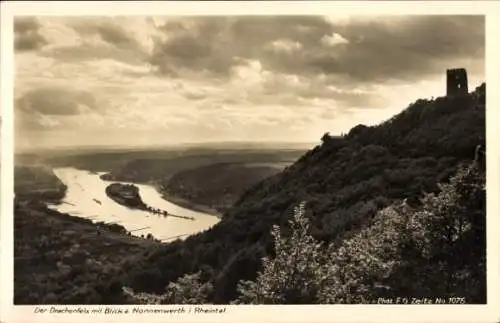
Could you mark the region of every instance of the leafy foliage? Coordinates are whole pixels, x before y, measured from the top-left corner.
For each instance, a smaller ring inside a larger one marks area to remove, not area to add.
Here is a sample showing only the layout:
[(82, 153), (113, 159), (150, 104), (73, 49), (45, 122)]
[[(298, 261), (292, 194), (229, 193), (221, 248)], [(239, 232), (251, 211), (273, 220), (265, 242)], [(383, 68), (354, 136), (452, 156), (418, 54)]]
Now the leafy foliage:
[(423, 294), (438, 297), (468, 295), (470, 302), (485, 302), (485, 216), (486, 212), (485, 183), (485, 176), (476, 163), (468, 167), (460, 167), (456, 175), (451, 178), (449, 183), (441, 184), (439, 194), (427, 193), (422, 200), (423, 206), (410, 214), (408, 227), (406, 231), (407, 237), (407, 248), (413, 251), (407, 263), (420, 271), (419, 280), (422, 288), (413, 288), (411, 292), (415, 295)]
[(211, 283), (201, 283), (200, 279), (201, 271), (193, 274), (188, 274), (180, 278), (175, 282), (169, 283), (165, 290), (165, 293), (159, 295), (147, 293), (135, 293), (132, 288), (123, 287), (124, 294), (131, 298), (133, 303), (148, 304), (200, 304), (207, 303), (207, 297), (212, 291), (213, 287)]
[[(209, 230), (189, 237), (185, 240), (160, 245), (152, 241), (137, 239), (111, 232), (97, 238), (95, 227), (74, 217), (57, 214), (38, 205), (16, 204), (15, 225), (15, 304), (45, 303), (92, 304), (109, 304), (138, 302), (131, 294), (149, 293), (149, 302), (200, 303), (227, 303), (236, 299), (238, 303), (368, 303), (382, 296), (467, 296), (467, 302), (485, 303), (485, 215), (484, 174), (474, 165), (469, 168), (458, 167), (462, 163), (471, 161), (475, 146), (484, 143), (484, 109), (485, 85), (466, 97), (418, 100), (400, 114), (377, 126), (358, 126), (343, 137), (324, 137), (322, 144), (309, 151), (282, 172), (260, 182), (245, 192), (224, 215), (223, 220)], [(164, 160), (156, 160), (155, 172), (170, 174), (156, 184), (165, 184), (179, 161), (164, 164)], [(140, 161), (123, 172), (134, 178), (134, 170), (141, 169), (144, 182), (152, 179), (151, 169)], [(297, 201), (307, 201), (307, 212), (304, 206), (292, 212)], [(124, 293), (121, 286), (131, 286)], [(198, 157), (188, 156), (195, 162)]]
[(300, 303), (308, 304), (315, 303), (353, 303), (366, 302), (372, 294), (374, 289), (374, 283), (390, 276), (391, 270), (398, 262), (396, 256), (402, 218), (398, 216), (393, 207), (386, 208), (380, 212), (373, 224), (338, 245), (334, 244), (325, 245), (313, 238), (309, 233), (310, 227), (309, 221), (305, 216), (303, 203), (295, 211), (294, 217), (290, 224), (292, 231), (290, 236), (283, 236), (277, 226), (273, 230), (276, 256), (272, 259), (263, 258), (263, 268), (255, 282), (249, 281), (241, 281), (238, 289), (241, 294), (237, 303), (273, 304)]
[(271, 304), (279, 304), (287, 302), (297, 303), (315, 303), (315, 292), (319, 286), (317, 276), (321, 265), (319, 254), (321, 245), (308, 233), (309, 221), (304, 215), (305, 211), (305, 204), (301, 203), (294, 211), (294, 218), (290, 222), (291, 236), (283, 236), (278, 226), (273, 226), (272, 234), (275, 245), (275, 258), (271, 260), (267, 257), (263, 258), (263, 270), (258, 276), (256, 282), (244, 281), (239, 284), (239, 291), (243, 294), (238, 300), (244, 303)]
[[(292, 233), (284, 237), (276, 225), (272, 230), (275, 246), (275, 258), (263, 258), (263, 267), (255, 281), (241, 281), (237, 288), (241, 294), (236, 303), (272, 304), (303, 303), (371, 303), (381, 296), (403, 297), (420, 295), (438, 297), (468, 295), (484, 300), (485, 262), (484, 254), (463, 251), (461, 240), (470, 247), (484, 230), (484, 206), (477, 202), (484, 199), (484, 176), (474, 164), (467, 168), (461, 167), (448, 184), (441, 184), (439, 194), (425, 194), (420, 207), (412, 208), (405, 202), (392, 205), (380, 211), (369, 225), (337, 245), (332, 243), (325, 247), (310, 235), (310, 222), (305, 216), (304, 203), (295, 209), (294, 217), (290, 223)], [(428, 274), (402, 279), (399, 271), (409, 266)], [(440, 283), (435, 282), (441, 272), (444, 276)], [(476, 247), (484, 250), (484, 245)]]
[[(373, 217), (381, 210), (391, 205), (396, 201), (406, 199), (408, 207), (417, 208), (422, 204), (421, 197), (425, 192), (439, 192), (438, 182), (447, 182), (456, 171), (459, 164), (473, 160), (475, 146), (484, 143), (485, 124), (484, 105), (485, 87), (481, 87), (465, 98), (439, 98), (432, 100), (418, 100), (401, 113), (377, 126), (357, 126), (353, 132), (341, 137), (330, 137), (320, 145), (309, 151), (279, 174), (265, 179), (245, 192), (217, 225), (207, 231), (161, 248), (131, 270), (127, 280), (134, 289), (150, 292), (161, 292), (157, 286), (164, 286), (189, 272), (196, 272), (206, 265), (213, 274), (209, 279), (214, 283), (213, 303), (227, 303), (234, 299), (238, 280), (253, 280), (263, 264), (253, 251), (264, 250), (267, 256), (272, 255), (274, 248), (271, 232), (273, 225), (279, 225), (283, 234), (290, 228), (288, 222), (293, 206), (299, 201), (306, 201), (310, 213), (310, 234), (318, 241), (337, 245), (371, 223)], [(142, 274), (149, 268), (158, 268), (158, 273), (148, 278), (157, 282), (153, 287)], [(396, 271), (432, 276), (428, 273), (420, 273), (410, 267)], [(252, 276), (248, 268), (256, 271)]]
[(148, 250), (154, 249), (159, 243), (135, 238), (123, 234), (124, 228), (118, 225), (110, 226), (94, 224), (89, 220), (68, 215), (49, 209), (41, 202), (30, 202), (26, 204), (16, 205), (14, 220), (14, 304), (123, 304), (128, 300), (121, 294), (122, 279), (131, 266), (131, 257), (136, 258)]

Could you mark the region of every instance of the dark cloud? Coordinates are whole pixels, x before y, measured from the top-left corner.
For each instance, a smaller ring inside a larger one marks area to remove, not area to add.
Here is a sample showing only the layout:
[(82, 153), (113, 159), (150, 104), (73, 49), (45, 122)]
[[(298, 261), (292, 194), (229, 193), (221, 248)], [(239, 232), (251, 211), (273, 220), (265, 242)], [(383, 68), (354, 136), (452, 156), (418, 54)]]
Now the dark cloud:
[(91, 110), (97, 109), (96, 101), (92, 94), (84, 91), (74, 90), (64, 88), (52, 87), (48, 87), (44, 88), (39, 88), (28, 92), (16, 100), (15, 108), (24, 113), (29, 114), (51, 116), (65, 116), (82, 114)]
[(20, 51), (28, 51), (37, 50), (41, 48), (47, 44), (47, 40), (39, 33), (40, 24), (38, 22), (35, 18), (27, 17), (17, 17), (14, 21), (14, 46), (15, 50)]
[[(79, 33), (82, 37), (82, 43), (77, 45), (58, 47), (44, 54), (46, 55), (61, 60), (70, 62), (91, 60), (110, 59), (131, 64), (143, 64), (146, 58), (146, 54), (137, 40), (116, 22), (110, 21), (103, 22), (101, 19), (91, 18), (82, 18), (69, 25), (72, 29)], [(87, 38), (92, 39), (92, 37), (98, 37), (105, 44), (97, 44), (87, 40)]]
[(350, 41), (339, 53), (332, 54), (325, 51), (307, 63), (307, 65), (327, 74), (343, 74), (353, 80), (371, 82), (390, 80), (409, 80), (422, 77), (430, 74), (441, 73), (452, 64), (461, 60), (466, 61), (470, 59), (484, 60), (485, 33), (484, 17), (472, 16), (412, 16), (405, 18), (397, 17), (388, 17), (376, 22), (360, 22), (355, 24), (334, 26), (334, 30)]
[[(276, 72), (313, 76), (320, 73), (342, 76), (346, 82), (377, 82), (391, 80), (407, 80), (432, 74), (440, 73), (451, 65), (476, 59), (481, 62), (484, 58), (484, 16), (388, 16), (364, 21), (360, 19), (341, 23), (329, 22), (321, 17), (281, 17), (203, 17), (165, 24), (161, 29), (167, 34), (166, 40), (157, 42), (150, 63), (158, 68), (159, 72), (170, 75), (178, 75), (183, 70), (207, 71), (218, 77), (227, 77), (234, 66), (241, 64), (242, 59), (251, 59), (260, 61), (264, 69)], [(278, 41), (286, 41), (298, 45), (291, 51), (272, 51), (272, 43)], [(333, 40), (343, 40), (336, 44)]]
[(140, 47), (136, 39), (132, 36), (123, 28), (119, 24), (108, 21), (104, 22), (99, 20), (93, 21), (88, 22), (84, 20), (83, 22), (79, 22), (72, 25), (73, 29), (83, 35), (96, 35), (100, 37), (103, 41), (115, 46), (119, 48), (128, 48), (139, 49)]
[(119, 47), (139, 47), (135, 39), (129, 36), (125, 30), (120, 27), (116, 25), (108, 24), (104, 24), (97, 27), (97, 31), (100, 35), (103, 40), (109, 43), (114, 44)]
[(313, 17), (293, 17), (280, 16), (276, 17), (202, 17), (186, 20), (166, 23), (160, 29), (168, 35), (166, 41), (157, 40), (150, 62), (162, 73), (175, 76), (180, 70), (185, 69), (201, 71), (208, 71), (220, 77), (228, 76), (233, 66), (239, 65), (247, 58), (262, 60), (271, 57), (267, 57), (266, 47), (270, 42), (284, 38), (299, 42), (307, 46), (315, 36), (323, 36), (322, 29), (328, 28), (329, 24), (321, 18)]
[(149, 60), (151, 64), (157, 67), (160, 73), (174, 76), (178, 75), (179, 70), (188, 69), (203, 72), (203, 70), (207, 70), (216, 74), (227, 74), (231, 66), (234, 59), (231, 53), (227, 51), (227, 46), (233, 45), (229, 39), (223, 39), (228, 36), (225, 32), (229, 19), (221, 17), (214, 17), (210, 18), (199, 18), (193, 22), (189, 21), (170, 22), (159, 28), (169, 35), (169, 39), (164, 42), (157, 40), (152, 54)]
[(28, 17), (16, 17), (14, 21), (14, 32), (17, 33), (26, 33), (30, 32), (34, 30), (38, 30), (40, 26), (36, 18)]
[[(485, 43), (484, 16), (427, 16), (383, 16), (364, 20), (360, 18), (348, 21), (329, 21), (321, 17), (204, 17), (166, 23), (161, 29), (166, 35), (165, 40), (156, 42), (150, 62), (159, 72), (170, 76), (187, 77), (186, 70), (195, 73), (207, 73), (214, 79), (230, 78), (234, 67), (247, 64), (250, 60), (258, 61), (263, 71), (268, 71), (273, 76), (264, 79), (263, 92), (257, 91), (250, 93), (245, 100), (255, 104), (273, 103), (277, 104), (304, 105), (313, 100), (331, 99), (346, 110), (351, 107), (362, 108), (379, 107), (388, 103), (375, 91), (353, 91), (353, 86), (366, 90), (385, 83), (407, 83), (443, 74), (448, 67), (465, 66), (469, 71), (483, 73)], [(292, 75), (300, 79), (300, 86), (288, 80), (280, 79), (280, 75)], [(323, 80), (318, 81), (319, 75), (323, 75)]]
[[(50, 35), (51, 44), (32, 55), (19, 55), (16, 90), (23, 94), (15, 100), (16, 139), (42, 140), (45, 146), (59, 141), (69, 145), (84, 142), (113, 142), (130, 145), (127, 135), (135, 128), (144, 128), (144, 136), (155, 143), (168, 126), (172, 141), (224, 140), (228, 137), (246, 139), (250, 135), (263, 140), (299, 140), (316, 138), (326, 131), (331, 121), (356, 124), (370, 115), (361, 109), (392, 109), (410, 99), (427, 95), (427, 91), (440, 91), (438, 77), (444, 78), (445, 69), (452, 67), (466, 67), (472, 80), (484, 76), (485, 33), (484, 17), (478, 16), (355, 16), (337, 21), (317, 16), (289, 16), (169, 17), (167, 23), (157, 27), (158, 18), (104, 17), (52, 18), (37, 19), (15, 18), (15, 50), (38, 50), (48, 43), (43, 34)], [(95, 95), (73, 89), (57, 87), (42, 87), (54, 84), (74, 84), (72, 77), (95, 91)], [(102, 60), (91, 64), (80, 64), (89, 60)], [(26, 92), (25, 86), (40, 88)], [(373, 117), (382, 118), (381, 110)], [(128, 67), (115, 61), (137, 66)], [(96, 132), (102, 128), (106, 136)], [(146, 113), (150, 118), (139, 118)], [(96, 67), (102, 68), (96, 76)]]
[[(58, 129), (66, 129), (70, 131), (76, 130), (75, 125), (71, 123), (71, 117), (81, 117), (89, 112), (96, 111), (97, 107), (96, 101), (92, 95), (88, 92), (56, 87), (37, 88), (24, 94), (15, 100), (15, 123), (14, 125), (17, 136), (21, 136), (25, 133), (34, 131), (41, 134)], [(38, 138), (31, 138), (35, 140)]]

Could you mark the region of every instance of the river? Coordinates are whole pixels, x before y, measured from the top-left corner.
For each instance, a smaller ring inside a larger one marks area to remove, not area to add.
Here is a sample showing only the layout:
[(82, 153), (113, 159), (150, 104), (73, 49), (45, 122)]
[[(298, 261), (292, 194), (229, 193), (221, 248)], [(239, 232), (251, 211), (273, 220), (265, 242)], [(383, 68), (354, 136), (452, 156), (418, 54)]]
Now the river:
[(133, 210), (118, 204), (109, 198), (105, 192), (105, 187), (114, 182), (101, 180), (98, 174), (73, 168), (55, 168), (54, 173), (67, 187), (67, 192), (60, 205), (49, 205), (49, 207), (63, 213), (84, 218), (88, 218), (95, 222), (100, 221), (113, 222), (121, 225), (138, 237), (150, 233), (157, 239), (164, 240), (178, 236), (183, 239), (190, 235), (206, 230), (218, 222), (219, 218), (215, 216), (200, 212), (187, 209), (172, 203), (162, 198), (158, 191), (152, 185), (135, 184), (139, 189), (142, 200), (148, 205), (168, 212), (177, 215), (193, 217), (195, 221), (172, 217), (166, 217), (139, 210)]

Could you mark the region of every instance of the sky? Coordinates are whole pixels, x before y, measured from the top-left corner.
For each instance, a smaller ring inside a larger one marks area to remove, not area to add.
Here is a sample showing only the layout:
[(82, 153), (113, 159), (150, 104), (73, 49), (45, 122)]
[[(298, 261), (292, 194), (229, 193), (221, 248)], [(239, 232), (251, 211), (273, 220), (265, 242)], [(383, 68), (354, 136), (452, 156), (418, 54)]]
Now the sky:
[(484, 17), (480, 16), (289, 16), (159, 17), (153, 16), (103, 17), (16, 17), (14, 24), (14, 81), (15, 147), (20, 150), (53, 147), (104, 146), (114, 147), (151, 146), (198, 142), (252, 141), (271, 142), (317, 142), (325, 132), (340, 134), (359, 124), (374, 125), (400, 112), (416, 99), (445, 95), (445, 73), (448, 68), (464, 67), (468, 71), (470, 91), (484, 81), (485, 32)]

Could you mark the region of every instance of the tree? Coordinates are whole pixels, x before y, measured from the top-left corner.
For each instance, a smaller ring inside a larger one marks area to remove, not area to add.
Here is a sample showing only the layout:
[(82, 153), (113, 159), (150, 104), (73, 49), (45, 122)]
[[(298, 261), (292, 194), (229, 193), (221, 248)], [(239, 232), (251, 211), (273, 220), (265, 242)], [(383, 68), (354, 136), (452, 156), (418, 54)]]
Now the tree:
[(305, 216), (305, 203), (301, 203), (294, 211), (294, 217), (290, 222), (291, 236), (284, 236), (278, 226), (274, 225), (271, 233), (274, 239), (276, 257), (272, 259), (267, 257), (263, 258), (263, 270), (259, 273), (255, 282), (249, 281), (239, 281), (238, 290), (241, 294), (235, 303), (272, 304), (295, 303), (310, 303), (316, 301), (316, 293), (319, 287), (317, 276), (321, 264), (319, 254), (321, 246), (309, 233), (309, 221)]
[(331, 138), (330, 134), (328, 133), (330, 132), (326, 132), (322, 137), (321, 139), (322, 143), (324, 143), (328, 142)]
[(197, 272), (193, 274), (188, 274), (181, 277), (175, 282), (171, 282), (166, 288), (164, 294), (135, 293), (133, 289), (126, 287), (122, 288), (124, 294), (130, 298), (134, 303), (149, 304), (200, 304), (207, 303), (208, 295), (212, 292), (213, 288), (212, 284), (208, 282), (203, 284), (200, 280), (201, 272)]
[(397, 264), (395, 246), (398, 240), (402, 220), (392, 208), (387, 208), (380, 212), (374, 224), (338, 245), (332, 244), (325, 246), (318, 242), (309, 234), (310, 222), (305, 216), (304, 202), (294, 209), (294, 217), (290, 222), (291, 232), (289, 236), (282, 235), (279, 227), (275, 226), (271, 232), (274, 238), (276, 255), (274, 259), (263, 258), (263, 267), (255, 282), (247, 281), (241, 281), (238, 288), (241, 295), (235, 303), (273, 304), (300, 303), (306, 304), (317, 303), (363, 303), (370, 302), (370, 297), (375, 289), (376, 283), (389, 276), (393, 267)]
[[(410, 244), (414, 250), (418, 251), (420, 266), (427, 267), (428, 271), (440, 273), (445, 284), (433, 287), (439, 287), (440, 295), (446, 294), (450, 296), (464, 294), (463, 288), (467, 285), (470, 292), (477, 293), (476, 297), (482, 298), (481, 294), (485, 284), (485, 191), (484, 187), (485, 179), (484, 174), (476, 163), (466, 167), (460, 167), (449, 183), (439, 185), (440, 190), (439, 194), (426, 194), (422, 200), (423, 206), (410, 215), (408, 233), (410, 237)], [(423, 285), (431, 285), (429, 279), (422, 277), (426, 280)]]
[(409, 291), (413, 296), (450, 296), (469, 295), (480, 302), (485, 296), (485, 237), (484, 230), (485, 206), (484, 175), (475, 163), (468, 167), (460, 167), (449, 183), (439, 185), (440, 194), (424, 194), (421, 207), (411, 207), (406, 202), (396, 203), (379, 211), (372, 220), (360, 230), (338, 244), (332, 243), (325, 246), (315, 240), (309, 233), (309, 221), (305, 215), (305, 203), (301, 203), (294, 211), (294, 217), (290, 222), (291, 232), (284, 236), (276, 225), (272, 230), (275, 246), (275, 258), (263, 258), (263, 266), (255, 281), (240, 281), (238, 288), (240, 295), (235, 303), (269, 304), (304, 303), (372, 303), (380, 296), (407, 297)]

